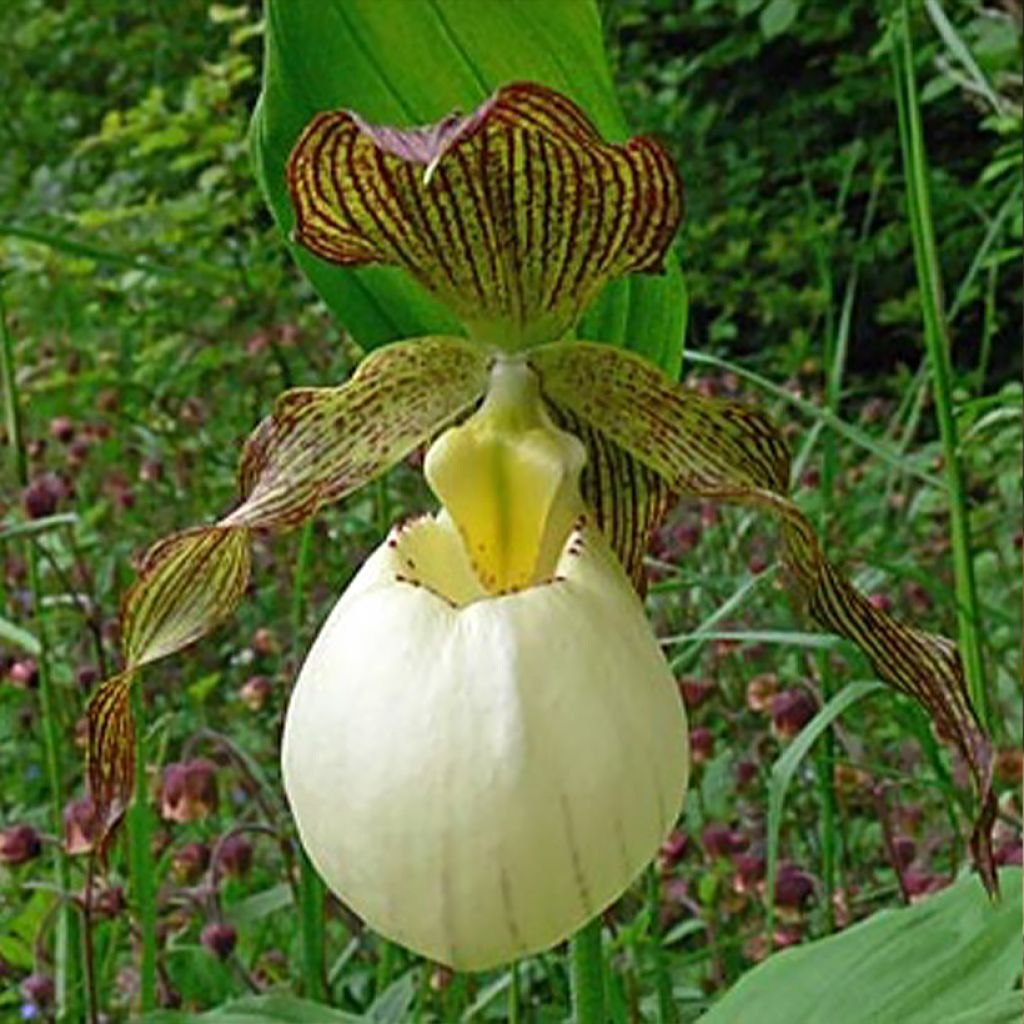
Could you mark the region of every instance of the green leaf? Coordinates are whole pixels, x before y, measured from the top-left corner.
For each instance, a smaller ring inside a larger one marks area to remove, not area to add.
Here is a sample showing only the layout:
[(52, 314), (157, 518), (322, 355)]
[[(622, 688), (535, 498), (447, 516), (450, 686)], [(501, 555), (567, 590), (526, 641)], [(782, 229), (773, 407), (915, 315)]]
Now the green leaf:
[(799, 5), (797, 0), (771, 0), (760, 14), (759, 23), (762, 34), (766, 40), (771, 40), (786, 32), (794, 22), (799, 12)]
[(285, 881), (249, 896), (226, 910), (226, 919), (236, 926), (247, 926), (281, 910), (292, 906), (294, 901), (292, 889)]
[(409, 1011), (416, 994), (418, 977), (416, 969), (408, 971), (389, 985), (370, 1007), (364, 1019), (375, 1024), (401, 1024), (410, 1019)]
[(23, 650), (30, 655), (38, 658), (41, 654), (41, 645), (36, 637), (18, 625), (0, 615), (0, 640)]
[(912, 907), (881, 912), (840, 934), (777, 954), (744, 976), (701, 1020), (702, 1024), (793, 1024), (878, 1024), (883, 1021), (904, 1024), (993, 1024), (1019, 1018), (1020, 993), (1014, 994), (1019, 1015), (1006, 1018), (1007, 1003), (999, 993), (1009, 993), (1020, 972), (1021, 944), (1020, 869), (1003, 869), (999, 880), (1006, 897), (992, 905), (976, 878), (969, 877)]
[[(455, 109), (472, 110), (498, 86), (515, 80), (532, 80), (554, 88), (580, 105), (606, 140), (624, 140), (629, 133), (617, 101), (603, 45), (600, 20), (593, 0), (528, 0), (514, 4), (487, 4), (474, 0), (377, 0), (371, 3), (346, 3), (339, 0), (268, 0), (264, 88), (252, 123), (252, 145), (257, 172), (276, 220), (286, 234), (295, 223), (285, 181), (285, 166), (292, 147), (314, 115), (326, 110), (352, 109), (371, 123), (404, 126), (434, 123)], [(453, 331), (454, 319), (405, 274), (389, 267), (338, 268), (296, 250), (296, 259), (326, 303), (362, 345), (372, 348), (394, 339)], [(685, 293), (679, 268), (672, 260), (664, 277), (632, 277), (609, 286), (584, 319), (583, 333), (607, 342), (630, 345), (675, 375), (680, 363), (686, 308)]]

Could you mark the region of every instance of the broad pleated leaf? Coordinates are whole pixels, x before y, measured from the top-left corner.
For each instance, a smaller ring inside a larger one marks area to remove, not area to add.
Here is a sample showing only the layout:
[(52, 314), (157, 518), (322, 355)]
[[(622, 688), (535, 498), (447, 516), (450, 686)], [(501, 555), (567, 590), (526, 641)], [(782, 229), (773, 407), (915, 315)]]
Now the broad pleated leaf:
[[(265, 6), (267, 25), (263, 89), (253, 123), (252, 146), (258, 175), (278, 224), (287, 236), (294, 228), (294, 213), (286, 187), (285, 168), (289, 153), (308, 124), (321, 112), (345, 108), (357, 111), (367, 122), (407, 126), (436, 123), (455, 109), (471, 112), (501, 85), (529, 79), (555, 89), (581, 106), (604, 139), (620, 142), (630, 135), (618, 104), (605, 52), (597, 5), (591, 0), (525, 0), (515, 3), (482, 3), (478, 0), (339, 2), (335, 0), (270, 0)], [(332, 266), (296, 247), (293, 251), (301, 267), (339, 319), (366, 348), (406, 337), (450, 332), (457, 321), (405, 274), (391, 267), (344, 268)], [(612, 344), (633, 346), (674, 374), (679, 368), (685, 324), (686, 295), (677, 264), (670, 258), (665, 277), (631, 277), (611, 284), (588, 311), (581, 332)]]
[(158, 542), (145, 555), (138, 578), (123, 600), (121, 619), (125, 671), (102, 684), (88, 704), (90, 791), (109, 832), (129, 802), (133, 782), (134, 730), (128, 692), (138, 668), (184, 649), (234, 612), (245, 591), (249, 579), (251, 530), (284, 530), (307, 520), (326, 502), (337, 500), (379, 475), (478, 401), (486, 385), (488, 360), (480, 349), (459, 338), (420, 338), (379, 350), (362, 363), (350, 381), (337, 388), (298, 389), (284, 394), (247, 443), (239, 472), (242, 503), (217, 523), (188, 530)]
[[(640, 463), (659, 474), (671, 490), (680, 494), (747, 505), (769, 512), (782, 523), (787, 567), (809, 614), (818, 625), (851, 640), (865, 652), (879, 676), (900, 691), (918, 700), (930, 713), (942, 738), (954, 744), (970, 766), (981, 805), (971, 840), (975, 861), (987, 886), (995, 885), (990, 833), (996, 809), (991, 790), (991, 749), (971, 707), (956, 645), (945, 638), (908, 627), (875, 607), (825, 558), (810, 522), (786, 496), (789, 480), (789, 455), (782, 437), (763, 414), (743, 407), (681, 390), (646, 360), (595, 343), (548, 345), (531, 353), (530, 361), (541, 377), (544, 394), (554, 405), (596, 429)], [(629, 488), (629, 480), (620, 476), (616, 486)]]
[(1000, 877), (1004, 891), (1013, 895), (992, 906), (972, 879), (965, 879), (911, 907), (880, 912), (839, 934), (776, 954), (744, 976), (701, 1020), (707, 1024), (890, 1024), (999, 1024), (1021, 1020), (1021, 993), (1011, 991), (1019, 975), (1022, 955), (1020, 891), (1022, 878), (1020, 869), (1002, 869)]
[(657, 142), (639, 137), (621, 146), (604, 144), (581, 109), (560, 94), (532, 82), (504, 85), (469, 116), (452, 115), (429, 127), (403, 129), (370, 125), (353, 111), (321, 114), (305, 129), (288, 162), (288, 179), (296, 215), (295, 240), (322, 258), (347, 267), (378, 262), (402, 267), (458, 316), (474, 338), (512, 349), (557, 339), (571, 329), (606, 281), (631, 272), (659, 272), (682, 215), (681, 186), (671, 160)]

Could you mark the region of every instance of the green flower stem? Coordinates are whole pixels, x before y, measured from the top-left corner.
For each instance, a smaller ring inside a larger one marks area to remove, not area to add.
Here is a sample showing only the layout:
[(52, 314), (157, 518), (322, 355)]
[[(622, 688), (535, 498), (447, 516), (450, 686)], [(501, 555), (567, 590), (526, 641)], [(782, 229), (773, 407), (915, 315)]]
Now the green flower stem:
[(949, 515), (954, 566), (959, 643), (970, 697), (981, 724), (987, 728), (990, 719), (984, 674), (979, 611), (963, 470), (959, 456), (959, 441), (952, 391), (952, 370), (949, 339), (942, 297), (942, 284), (929, 198), (929, 173), (916, 82), (908, 3), (903, 0), (891, 39), (891, 53), (909, 216), (921, 303), (926, 347), (950, 501)]
[(509, 971), (508, 1010), (508, 1024), (521, 1024), (522, 1016), (520, 1012), (521, 1002), (519, 971), (519, 965), (517, 961), (511, 964)]
[(662, 1024), (677, 1024), (678, 1016), (674, 1000), (672, 981), (667, 969), (665, 951), (662, 946), (662, 938), (660, 926), (661, 900), (661, 887), (657, 864), (653, 864), (647, 871), (647, 900), (649, 921), (648, 932), (649, 955), (653, 965), (658, 1006), (658, 1021)]
[(574, 1024), (606, 1024), (605, 1011), (601, 916), (597, 915), (574, 935), (570, 943), (570, 960), (573, 1018)]
[[(40, 714), (42, 721), (46, 774), (50, 793), (51, 829), (59, 838), (63, 833), (63, 735), (58, 711), (59, 703), (50, 669), (46, 620), (35, 538), (29, 538), (26, 545), (28, 579), (35, 616), (35, 630), (40, 649), (38, 659)], [(70, 863), (63, 841), (54, 845), (54, 874), (56, 887), (62, 895), (56, 918), (53, 959), (57, 1020), (76, 1021), (80, 1019), (79, 963), (78, 958), (80, 950), (78, 919), (72, 902), (64, 897), (70, 893)], [(28, 484), (28, 466), (19, 412), (19, 399), (14, 360), (13, 341), (7, 326), (6, 309), (0, 287), (0, 386), (4, 397), (6, 431), (12, 459), (15, 478), (22, 489)]]
[[(324, 920), (324, 886), (304, 850), (299, 843), (298, 864), (299, 868), (300, 924), (302, 947), (303, 976), (306, 996), (311, 999), (324, 1001), (327, 997)], [(312, 551), (313, 521), (309, 520), (300, 533), (292, 595), (292, 632), (297, 654), (302, 635), (305, 606), (304, 591)]]
[(143, 1015), (157, 1008), (157, 912), (156, 867), (152, 847), (153, 826), (148, 797), (147, 752), (145, 732), (142, 726), (144, 711), (141, 681), (137, 681), (131, 688), (132, 711), (137, 724), (135, 759), (135, 794), (128, 816), (129, 850), (132, 895), (140, 934), (141, 949), (139, 993), (139, 1007)]

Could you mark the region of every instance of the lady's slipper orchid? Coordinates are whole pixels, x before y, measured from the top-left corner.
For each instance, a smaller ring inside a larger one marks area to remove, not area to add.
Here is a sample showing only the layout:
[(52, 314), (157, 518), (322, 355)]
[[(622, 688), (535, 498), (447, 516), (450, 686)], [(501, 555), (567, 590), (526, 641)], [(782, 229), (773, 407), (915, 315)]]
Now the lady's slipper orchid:
[(771, 512), (781, 523), (787, 567), (812, 620), (860, 645), (881, 678), (922, 702), (971, 767), (982, 805), (972, 841), (985, 883), (995, 884), (989, 837), (993, 813), (988, 746), (971, 710), (956, 649), (947, 640), (900, 625), (856, 591), (823, 555), (808, 521), (788, 498), (789, 454), (776, 429), (758, 411), (682, 390), (646, 360), (605, 345), (567, 339), (585, 306), (613, 276), (659, 269), (681, 217), (680, 183), (663, 148), (649, 139), (606, 145), (574, 103), (535, 83), (499, 88), (475, 113), (417, 129), (376, 128), (350, 112), (322, 114), (302, 134), (288, 164), (298, 243), (338, 264), (388, 263), (404, 268), (461, 318), (467, 337), (440, 336), (395, 343), (369, 356), (343, 387), (290, 390), (249, 440), (240, 469), (242, 502), (218, 523), (173, 536), (151, 550), (123, 609), (126, 671), (103, 685), (91, 704), (91, 785), (109, 826), (115, 822), (131, 789), (131, 723), (127, 694), (135, 670), (196, 640), (235, 608), (249, 579), (249, 531), (292, 527), (366, 482), (433, 437), (425, 470), (442, 509), (395, 528), (342, 596), (305, 661), (289, 710), (282, 753), (285, 784), (303, 842), (327, 882), (381, 931), (443, 962), (477, 968), (550, 945), (614, 899), (655, 852), (675, 820), (686, 779), (687, 755), (682, 706), (639, 603), (647, 538), (676, 494), (743, 504)]
[(450, 429), (430, 449), (425, 470), (444, 511), (396, 527), (342, 595), (307, 658), (290, 702), (283, 743), (284, 782), (304, 846), (328, 884), (378, 931), (435, 960), (461, 968), (483, 968), (548, 947), (562, 939), (616, 898), (649, 860), (677, 819), (688, 768), (685, 721), (673, 679), (631, 583), (584, 508), (576, 483), (586, 455), (579, 441), (554, 427), (540, 397), (535, 374), (521, 361), (499, 360), (484, 405), (464, 424)]

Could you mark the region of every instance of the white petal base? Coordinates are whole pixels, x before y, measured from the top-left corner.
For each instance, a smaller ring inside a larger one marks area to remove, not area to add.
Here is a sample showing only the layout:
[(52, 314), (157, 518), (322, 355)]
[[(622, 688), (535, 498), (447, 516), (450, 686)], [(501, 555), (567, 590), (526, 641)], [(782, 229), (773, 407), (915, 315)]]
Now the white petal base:
[[(674, 680), (629, 583), (599, 534), (588, 528), (572, 533), (552, 580), (508, 595), (477, 597), (466, 590), (457, 534), (445, 519), (424, 518), (398, 530), (369, 559), (334, 609), (307, 657), (287, 710), (282, 755), (285, 787), (303, 844), (327, 884), (378, 932), (432, 959), (460, 969), (482, 969), (550, 947), (615, 900), (650, 860), (679, 814), (688, 774), (686, 723)], [(437, 574), (445, 564), (453, 580), (451, 595)]]

